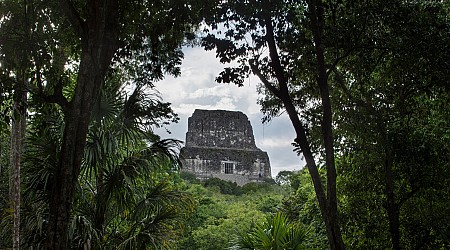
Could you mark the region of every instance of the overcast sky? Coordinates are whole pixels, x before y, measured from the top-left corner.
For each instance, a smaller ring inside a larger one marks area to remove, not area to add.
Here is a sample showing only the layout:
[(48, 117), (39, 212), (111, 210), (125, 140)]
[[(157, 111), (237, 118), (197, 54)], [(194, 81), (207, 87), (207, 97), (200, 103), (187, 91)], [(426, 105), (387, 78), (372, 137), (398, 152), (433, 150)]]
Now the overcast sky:
[(295, 154), (291, 145), (295, 135), (292, 125), (286, 115), (274, 119), (268, 124), (261, 124), (262, 113), (259, 106), (256, 102), (258, 97), (256, 90), (258, 80), (254, 78), (247, 79), (244, 87), (238, 87), (232, 84), (220, 84), (215, 82), (215, 78), (226, 65), (220, 64), (213, 51), (206, 52), (201, 48), (184, 48), (185, 57), (181, 69), (181, 76), (176, 78), (169, 76), (165, 79), (155, 84), (164, 101), (172, 103), (173, 110), (179, 115), (180, 121), (166, 127), (172, 134), (167, 134), (163, 128), (156, 131), (162, 138), (172, 138), (184, 141), (187, 130), (187, 120), (193, 113), (195, 109), (242, 111), (243, 113), (247, 115), (252, 125), (257, 147), (268, 153), (270, 159), (272, 170), (272, 176), (275, 177), (278, 172), (284, 170), (299, 170), (304, 164), (300, 157)]

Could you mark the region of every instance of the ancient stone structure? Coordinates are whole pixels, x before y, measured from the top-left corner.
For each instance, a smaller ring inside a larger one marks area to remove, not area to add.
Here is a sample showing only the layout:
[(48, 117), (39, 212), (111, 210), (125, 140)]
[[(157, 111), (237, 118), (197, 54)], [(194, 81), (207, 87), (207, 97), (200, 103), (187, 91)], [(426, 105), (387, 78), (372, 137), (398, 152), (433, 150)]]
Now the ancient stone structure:
[(255, 182), (262, 181), (266, 178), (271, 178), (271, 170), (268, 154), (256, 147), (251, 125), (246, 115), (241, 112), (234, 111), (214, 110), (198, 110), (198, 108), (188, 120), (188, 131), (186, 134), (186, 142), (185, 147), (181, 149), (181, 155), (183, 163), (183, 170), (189, 172), (193, 173), (200, 179), (205, 179), (214, 177), (235, 182), (239, 185), (243, 185), (250, 182)]

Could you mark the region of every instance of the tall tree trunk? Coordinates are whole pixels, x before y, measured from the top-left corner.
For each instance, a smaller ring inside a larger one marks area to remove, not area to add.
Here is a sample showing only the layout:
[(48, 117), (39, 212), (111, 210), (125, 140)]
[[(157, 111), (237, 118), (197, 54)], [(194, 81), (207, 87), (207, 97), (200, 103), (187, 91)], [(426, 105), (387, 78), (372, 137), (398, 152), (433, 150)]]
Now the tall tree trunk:
[[(292, 103), (290, 98), (282, 98), (287, 101), (283, 101), (286, 111), (290, 118), (296, 133), (296, 137), (295, 142), (299, 145), (307, 164), (307, 167), (312, 179), (321, 214), (325, 224), (328, 240), (330, 245), (330, 249), (345, 249), (342, 238), (338, 221), (338, 217), (336, 191), (336, 177), (334, 165), (334, 154), (332, 163), (331, 176), (329, 172), (331, 167), (327, 164), (327, 194), (325, 192), (317, 166), (306, 136), (306, 132), (300, 120), (293, 104)], [(328, 160), (330, 156), (328, 153), (326, 156)], [(324, 136), (324, 140), (326, 140), (325, 133)], [(328, 178), (332, 179), (328, 182)]]
[(65, 125), (58, 168), (55, 174), (50, 205), (49, 216), (49, 223), (47, 245), (47, 249), (66, 249), (68, 236), (67, 232), (70, 214), (72, 199), (80, 171), (86, 140), (90, 118), (94, 103), (99, 95), (104, 75), (97, 71), (97, 66), (89, 53), (83, 53), (81, 61), (78, 79), (78, 84), (73, 98), (66, 109), (64, 121)]
[(26, 114), (27, 92), (25, 89), (26, 78), (22, 74), (19, 78), (14, 94), (13, 115), (11, 133), (10, 170), (10, 192), (11, 208), (13, 212), (13, 249), (16, 250), (20, 249), (20, 183), (20, 176), (21, 160), (26, 122)]
[(322, 2), (319, 0), (309, 0), (308, 3), (312, 34), (316, 52), (317, 66), (317, 83), (319, 88), (322, 104), (322, 133), (325, 151), (327, 174), (327, 219), (329, 220), (327, 225), (328, 237), (331, 249), (345, 249), (343, 242), (338, 221), (337, 194), (336, 187), (336, 174), (334, 150), (334, 143), (332, 127), (332, 110), (328, 82), (327, 75), (327, 71), (322, 40), (324, 18)]
[(109, 196), (109, 195), (105, 189), (104, 172), (104, 171), (101, 167), (97, 171), (96, 183), (96, 187), (97, 191), (94, 197), (95, 206), (94, 225), (94, 226), (101, 234), (102, 235), (104, 231), (105, 218), (105, 214), (108, 206)]
[(68, 0), (61, 0), (61, 7), (75, 30), (81, 36), (82, 50), (76, 88), (72, 99), (67, 105), (63, 105), (65, 125), (58, 166), (54, 178), (49, 211), (49, 220), (47, 231), (46, 249), (68, 249), (68, 228), (73, 196), (80, 171), (86, 140), (91, 113), (98, 97), (108, 68), (115, 53), (119, 47), (118, 32), (119, 28), (118, 21), (118, 9), (117, 0), (88, 1), (86, 21), (82, 20), (79, 15)]
[(73, 99), (64, 113), (65, 117), (64, 119), (65, 125), (59, 162), (54, 178), (49, 211), (49, 222), (47, 240), (47, 249), (67, 249), (67, 244), (68, 236), (67, 232), (73, 196), (76, 183), (77, 183), (82, 161), (92, 106), (95, 97), (98, 93), (102, 82), (101, 76), (93, 70), (92, 62), (88, 63), (82, 56), (82, 61), (80, 67), (80, 74), (78, 80), (78, 85)]
[(400, 204), (396, 202), (395, 198), (394, 187), (394, 177), (392, 171), (392, 157), (391, 152), (389, 148), (386, 148), (384, 167), (385, 173), (385, 189), (386, 199), (385, 208), (388, 214), (389, 228), (391, 239), (392, 248), (395, 250), (401, 250), (400, 243)]
[(25, 45), (19, 58), (18, 67), (16, 84), (14, 88), (13, 103), (12, 117), (10, 155), (10, 192), (11, 208), (13, 212), (13, 233), (12, 237), (13, 247), (12, 249), (16, 250), (20, 249), (20, 212), (21, 196), (20, 192), (21, 178), (20, 174), (22, 153), (23, 149), (23, 141), (25, 137), (26, 125), (27, 99), (27, 84), (28, 82), (26, 70), (29, 61), (28, 54), (29, 52), (28, 47), (29, 41), (31, 38), (31, 32), (29, 29), (29, 19), (28, 8), (29, 3), (25, 0), (23, 3), (23, 24), (22, 28), (24, 33), (24, 37)]
[(295, 142), (299, 145), (307, 164), (307, 167), (312, 179), (321, 214), (325, 224), (327, 235), (328, 240), (330, 245), (330, 249), (344, 249), (342, 248), (337, 248), (339, 245), (336, 239), (337, 234), (334, 228), (337, 227), (339, 228), (337, 224), (333, 225), (332, 222), (331, 216), (334, 216), (330, 213), (329, 202), (329, 194), (328, 197), (325, 193), (321, 178), (313, 155), (306, 137), (306, 132), (298, 117), (298, 115), (291, 101), (284, 103), (284, 104), (295, 129), (297, 138), (296, 136)]
[(324, 13), (316, 13), (316, 3), (310, 3), (310, 8), (315, 10), (311, 14), (311, 19), (313, 36), (316, 48), (317, 64), (317, 83), (320, 91), (323, 109), (322, 118), (322, 134), (325, 148), (327, 171), (327, 194), (325, 194), (324, 188), (306, 135), (306, 131), (299, 117), (295, 107), (289, 94), (288, 83), (284, 75), (284, 70), (281, 65), (275, 41), (273, 27), (270, 16), (266, 16), (266, 37), (273, 69), (278, 82), (279, 88), (270, 83), (261, 72), (256, 65), (250, 62), (251, 69), (260, 79), (267, 88), (278, 98), (282, 101), (296, 132), (296, 137), (295, 141), (299, 146), (305, 158), (313, 183), (321, 212), (326, 228), (328, 241), (331, 249), (345, 249), (340, 231), (338, 219), (336, 183), (336, 172), (334, 158), (334, 152), (332, 126), (332, 112), (328, 86), (324, 55), (321, 43), (320, 18)]
[(20, 85), (16, 90), (14, 94), (15, 98), (14, 97), (13, 116), (11, 130), (11, 150), (10, 155), (11, 157), (10, 162), (11, 166), (10, 175), (10, 190), (11, 208), (13, 212), (13, 249), (20, 249), (20, 167), (22, 155), (23, 141), (25, 132), (26, 116), (26, 108), (27, 92), (23, 90), (21, 83)]

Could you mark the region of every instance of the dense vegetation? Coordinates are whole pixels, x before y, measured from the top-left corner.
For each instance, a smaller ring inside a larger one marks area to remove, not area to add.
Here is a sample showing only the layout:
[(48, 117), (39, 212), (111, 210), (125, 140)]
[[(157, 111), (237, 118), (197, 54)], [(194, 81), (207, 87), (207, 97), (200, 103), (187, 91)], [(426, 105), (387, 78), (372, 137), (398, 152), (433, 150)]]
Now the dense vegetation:
[[(0, 231), (0, 248), (67, 249), (326, 249), (446, 249), (450, 248), (450, 56), (450, 3), (446, 1), (423, 0), (415, 1), (275, 0), (183, 1), (61, 0), (0, 1)], [(292, 148), (306, 159), (306, 167), (300, 172), (282, 171), (276, 178), (276, 183), (249, 184), (242, 187), (215, 178), (201, 183), (189, 175), (180, 175), (179, 140), (160, 140), (152, 128), (177, 121), (177, 116), (157, 94), (153, 84), (168, 74), (179, 76), (182, 56), (182, 45), (202, 45), (206, 50), (215, 50), (221, 63), (235, 62), (217, 77), (217, 82), (231, 82), (241, 85), (249, 74), (256, 75), (261, 82), (259, 103), (266, 122), (286, 111), (296, 132)]]
[[(213, 17), (206, 21), (212, 26), (202, 44), (207, 50), (214, 50), (221, 62), (237, 61), (237, 66), (227, 68), (216, 78), (220, 82), (241, 84), (249, 74), (256, 75), (261, 82), (260, 92), (263, 96), (259, 101), (268, 121), (283, 112), (288, 114), (296, 133), (293, 146), (305, 159), (312, 181), (329, 244), (330, 249), (357, 248), (391, 248), (395, 249), (438, 248), (448, 246), (435, 237), (435, 229), (411, 213), (411, 206), (424, 208), (418, 213), (422, 216), (441, 207), (433, 199), (434, 195), (448, 196), (447, 184), (449, 176), (449, 77), (448, 70), (450, 66), (449, 3), (442, 1), (326, 1), (316, 0), (294, 1), (225, 1), (216, 8)], [(342, 219), (349, 211), (349, 222)], [(439, 234), (447, 231), (439, 225)], [(427, 201), (429, 206), (415, 202)], [(352, 205), (349, 209), (343, 208), (347, 203)], [(365, 220), (374, 223), (369, 226)]]
[[(185, 184), (186, 191), (193, 196), (197, 206), (195, 211), (185, 223), (185, 235), (179, 242), (179, 249), (227, 249), (237, 244), (238, 233), (243, 232), (253, 223), (257, 222), (264, 218), (267, 214), (276, 212), (281, 203), (285, 191), (278, 186), (266, 183), (258, 183), (248, 184), (243, 187), (240, 187), (233, 183), (217, 179), (212, 182), (208, 181), (203, 183), (197, 182), (189, 182)], [(230, 193), (231, 188), (236, 191)]]

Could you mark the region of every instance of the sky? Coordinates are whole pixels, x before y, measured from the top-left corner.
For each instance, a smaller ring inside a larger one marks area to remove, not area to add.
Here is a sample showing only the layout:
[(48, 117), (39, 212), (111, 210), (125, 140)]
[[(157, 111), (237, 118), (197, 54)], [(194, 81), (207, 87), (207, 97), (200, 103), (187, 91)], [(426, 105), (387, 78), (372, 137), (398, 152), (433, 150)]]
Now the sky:
[[(257, 101), (258, 95), (256, 89), (258, 81), (254, 76), (246, 80), (243, 87), (238, 87), (233, 84), (216, 83), (215, 79), (226, 65), (220, 64), (213, 51), (205, 51), (201, 47), (191, 48), (184, 48), (185, 56), (181, 68), (181, 76), (175, 78), (169, 75), (163, 80), (155, 84), (156, 88), (160, 93), (164, 102), (170, 102), (173, 110), (179, 115), (180, 121), (167, 126), (163, 129), (158, 129), (154, 131), (163, 138), (171, 138), (185, 141), (187, 129), (187, 120), (193, 113), (195, 109), (240, 111), (247, 115), (252, 125), (256, 144), (258, 148), (268, 153), (272, 170), (272, 176), (275, 177), (280, 170), (300, 170), (305, 164), (301, 157), (294, 153), (291, 143), (295, 137), (294, 130), (286, 114), (273, 119), (270, 123), (263, 125), (261, 121), (262, 115)], [(167, 134), (166, 129), (172, 132)]]

